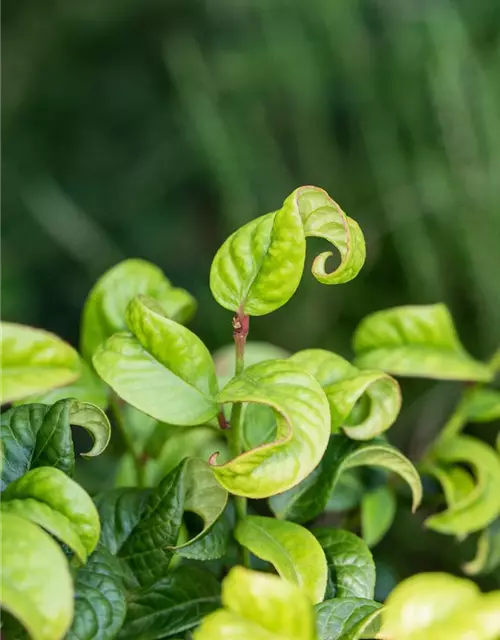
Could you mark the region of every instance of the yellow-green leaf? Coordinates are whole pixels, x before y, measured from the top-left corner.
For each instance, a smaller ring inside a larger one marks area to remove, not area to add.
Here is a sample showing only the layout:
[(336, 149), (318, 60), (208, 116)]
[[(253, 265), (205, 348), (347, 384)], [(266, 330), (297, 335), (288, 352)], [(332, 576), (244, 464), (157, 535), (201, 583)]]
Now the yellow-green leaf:
[(476, 554), (474, 558), (462, 566), (463, 571), (469, 575), (474, 575), (487, 574), (493, 572), (500, 564), (500, 519), (497, 519), (482, 531), (478, 540)]
[(402, 376), (421, 377), (449, 380), (470, 380), (487, 382), (493, 377), (493, 373), (487, 365), (472, 358), (465, 350), (459, 339), (450, 313), (444, 304), (398, 307), (370, 314), (360, 323), (354, 335), (355, 365), (363, 369), (378, 368), (393, 374)]
[(231, 493), (252, 498), (264, 498), (288, 489), (301, 482), (319, 463), (327, 446), (330, 429), (330, 417), (327, 399), (319, 384), (312, 376), (285, 360), (270, 360), (249, 367), (240, 376), (233, 378), (219, 394), (218, 401), (222, 403), (254, 402), (270, 406), (276, 414), (277, 427), (275, 440), (243, 453), (225, 464), (213, 466), (214, 473), (219, 482)]

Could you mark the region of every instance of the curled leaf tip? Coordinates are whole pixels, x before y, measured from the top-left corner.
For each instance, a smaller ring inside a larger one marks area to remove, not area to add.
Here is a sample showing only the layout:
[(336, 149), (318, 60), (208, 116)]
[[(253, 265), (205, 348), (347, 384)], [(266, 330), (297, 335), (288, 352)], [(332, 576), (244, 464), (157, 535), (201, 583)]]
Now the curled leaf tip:
[(90, 403), (73, 400), (70, 410), (70, 414), (69, 418), (71, 424), (83, 427), (90, 435), (93, 441), (93, 445), (89, 451), (81, 454), (83, 457), (88, 458), (100, 455), (106, 448), (109, 442), (111, 435), (111, 426), (108, 418), (104, 412), (98, 407)]
[(217, 458), (220, 454), (219, 450), (210, 455), (208, 462), (211, 466), (215, 466), (217, 464), (216, 462)]

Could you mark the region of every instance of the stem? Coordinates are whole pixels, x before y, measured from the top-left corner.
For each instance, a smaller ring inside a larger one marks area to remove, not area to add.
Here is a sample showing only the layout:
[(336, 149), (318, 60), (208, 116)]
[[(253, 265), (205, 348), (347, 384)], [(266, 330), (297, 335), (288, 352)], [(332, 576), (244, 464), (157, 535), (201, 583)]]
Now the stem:
[(145, 486), (145, 481), (144, 466), (140, 456), (136, 451), (131, 437), (126, 425), (119, 405), (119, 401), (118, 397), (115, 393), (111, 393), (110, 397), (109, 406), (114, 422), (120, 431), (127, 451), (132, 455), (135, 466), (138, 486), (141, 487)]
[[(249, 317), (239, 312), (233, 317), (233, 336), (235, 344), (235, 375), (237, 376), (243, 373), (244, 369), (244, 356), (246, 340), (249, 329)], [(229, 433), (229, 443), (232, 455), (236, 457), (242, 453), (241, 436), (242, 421), (241, 423), (242, 403), (234, 403), (232, 408), (230, 420), (231, 429)], [(235, 503), (236, 517), (237, 521), (243, 520), (246, 516), (247, 510), (247, 498), (235, 495)], [(241, 553), (244, 566), (250, 568), (250, 555), (249, 550), (245, 547), (241, 545)]]

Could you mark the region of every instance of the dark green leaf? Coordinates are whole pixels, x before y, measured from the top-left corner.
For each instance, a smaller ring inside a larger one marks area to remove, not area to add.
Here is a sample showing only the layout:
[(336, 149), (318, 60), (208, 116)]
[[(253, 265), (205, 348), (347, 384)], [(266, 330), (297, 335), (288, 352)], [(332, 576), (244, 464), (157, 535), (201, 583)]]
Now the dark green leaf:
[(382, 605), (369, 599), (348, 597), (328, 600), (315, 606), (317, 632), (319, 640), (357, 640), (362, 637), (375, 637), (379, 626), (378, 619)]
[(361, 518), (362, 534), (363, 538), (369, 547), (375, 546), (384, 536), (392, 525), (396, 512), (397, 505), (396, 498), (393, 491), (388, 486), (381, 486), (364, 494), (361, 504)]

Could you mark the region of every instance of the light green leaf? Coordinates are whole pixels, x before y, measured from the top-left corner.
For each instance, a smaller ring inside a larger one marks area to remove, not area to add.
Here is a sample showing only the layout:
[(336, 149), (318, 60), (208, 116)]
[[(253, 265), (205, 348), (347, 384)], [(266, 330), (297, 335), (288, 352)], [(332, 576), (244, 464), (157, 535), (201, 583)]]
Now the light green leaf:
[(355, 364), (363, 369), (379, 368), (395, 375), (450, 380), (466, 380), (487, 382), (494, 376), (486, 364), (476, 361), (466, 352), (459, 339), (450, 313), (444, 304), (428, 305), (398, 307), (374, 313), (368, 316), (360, 323), (354, 335), (354, 350), (356, 354)]
[(0, 594), (2, 607), (18, 619), (29, 632), (33, 640), (61, 640), (65, 635), (71, 623), (73, 612), (73, 585), (66, 558), (56, 542), (38, 527), (26, 520), (10, 513), (3, 513), (1, 520), (2, 537), (1, 554), (1, 563), (2, 569)]
[(120, 574), (120, 566), (117, 560), (100, 543), (84, 567), (80, 568), (76, 574), (75, 585), (75, 608), (73, 622), (65, 640), (114, 640), (123, 624), (127, 610), (126, 593)]
[[(247, 367), (269, 359), (286, 359), (290, 354), (285, 350), (280, 347), (264, 342), (247, 341), (245, 347), (245, 366)], [(216, 351), (213, 355), (216, 371), (221, 387), (225, 385), (234, 376), (235, 366), (235, 348), (234, 343), (225, 346)]]
[(218, 388), (213, 361), (206, 347), (196, 335), (181, 325), (167, 318), (153, 299), (141, 295), (132, 300), (127, 309), (127, 323), (132, 333), (117, 333), (100, 346), (93, 358), (94, 366), (99, 374), (121, 398), (138, 409), (162, 422), (190, 426), (206, 422), (217, 414), (218, 406), (215, 400)]
[(361, 598), (335, 598), (319, 604), (315, 607), (317, 631), (319, 640), (357, 640), (363, 637), (375, 637), (379, 629), (379, 621), (382, 605), (372, 600)]
[(463, 571), (469, 575), (483, 575), (493, 572), (500, 564), (500, 517), (490, 524), (486, 529), (482, 531), (478, 540), (476, 554), (474, 558), (462, 566)]
[[(320, 349), (311, 349), (301, 351), (293, 355), (289, 360), (316, 378), (324, 390), (330, 406), (332, 432), (337, 431), (340, 426), (351, 439), (364, 440), (373, 438), (389, 428), (394, 422), (400, 410), (401, 404), (401, 393), (398, 382), (382, 371), (361, 371), (336, 354)], [(357, 420), (352, 411), (360, 401), (366, 401), (368, 408), (367, 414)]]
[(318, 467), (301, 484), (289, 491), (271, 498), (269, 502), (272, 510), (278, 518), (293, 520), (301, 523), (310, 521), (324, 511), (341, 474), (348, 469), (360, 466), (372, 466), (381, 467), (398, 474), (406, 481), (412, 490), (413, 500), (413, 510), (417, 509), (422, 497), (422, 486), (418, 473), (410, 461), (397, 449), (386, 443), (375, 441), (367, 443), (356, 442), (341, 435), (332, 435), (325, 453)]
[(96, 406), (69, 398), (57, 402), (52, 406), (40, 404), (23, 405), (12, 408), (1, 415), (1, 443), (5, 458), (1, 473), (1, 482), (3, 487), (25, 474), (31, 467), (53, 466), (70, 475), (74, 472), (75, 455), (71, 430), (71, 425), (81, 426), (87, 430), (93, 439), (93, 447), (87, 454), (81, 454), (87, 457), (99, 455), (106, 447), (109, 441), (111, 429), (107, 416)]
[(215, 610), (220, 604), (220, 586), (218, 580), (209, 572), (197, 566), (183, 566), (170, 571), (169, 574), (151, 586), (141, 590), (129, 598), (127, 616), (124, 626), (117, 636), (119, 640), (154, 640), (171, 636), (175, 634), (181, 634), (198, 625), (203, 617)]
[(174, 288), (160, 269), (147, 261), (136, 259), (129, 259), (119, 263), (103, 274), (91, 290), (85, 304), (83, 312), (81, 336), (81, 349), (85, 358), (90, 362), (97, 348), (115, 333), (126, 330), (125, 313), (129, 302), (138, 294), (145, 294), (157, 300), (167, 317), (183, 324), (190, 319), (196, 310), (196, 302), (189, 293), (181, 289)]
[(315, 258), (311, 271), (317, 280), (325, 284), (339, 284), (353, 279), (362, 267), (365, 259), (365, 246), (362, 232), (355, 221), (347, 217), (337, 204), (323, 190), (316, 187), (306, 186), (297, 189), (286, 199), (281, 209), (253, 220), (232, 234), (221, 247), (213, 260), (210, 276), (210, 287), (215, 299), (225, 308), (255, 316), (267, 314), (279, 308), (289, 300), (297, 288), (303, 272), (305, 256), (305, 238), (311, 236), (324, 238), (336, 247), (341, 256), (341, 265), (331, 273), (326, 272), (325, 263), (332, 252), (324, 252)]
[(389, 487), (381, 486), (373, 490), (364, 494), (361, 504), (361, 522), (363, 538), (369, 547), (374, 547), (385, 535), (391, 526), (395, 517), (397, 505), (395, 495)]
[(220, 403), (253, 402), (268, 405), (276, 412), (277, 428), (275, 441), (246, 452), (224, 464), (212, 466), (218, 481), (231, 493), (254, 498), (264, 498), (294, 486), (306, 477), (319, 463), (327, 446), (330, 429), (330, 418), (327, 400), (319, 384), (313, 377), (284, 360), (271, 360), (248, 367), (241, 376), (233, 378), (217, 397)]
[(346, 598), (351, 597), (373, 599), (375, 583), (375, 567), (371, 553), (365, 542), (351, 532), (332, 528), (317, 528), (312, 531), (325, 552), (328, 568), (328, 578), (325, 598)]
[(472, 422), (488, 422), (500, 419), (500, 391), (486, 388), (478, 388), (470, 390), (467, 395), (465, 403), (465, 410), (468, 420)]
[(422, 573), (401, 582), (390, 595), (382, 612), (382, 628), (378, 637), (384, 640), (402, 639), (407, 640), (466, 640), (470, 638), (477, 640), (496, 640), (500, 632), (500, 591), (492, 592), (483, 596), (473, 582), (443, 573)]
[(16, 402), (15, 405), (34, 403), (53, 404), (58, 401), (63, 399), (72, 398), (82, 402), (87, 402), (92, 404), (103, 410), (107, 409), (108, 403), (108, 388), (93, 371), (87, 363), (82, 359), (80, 359), (81, 374), (78, 379), (67, 385), (53, 389), (43, 393), (33, 395)]
[(423, 470), (432, 475), (438, 480), (441, 485), (448, 506), (454, 506), (461, 503), (468, 504), (476, 499), (475, 493), (476, 483), (474, 478), (469, 471), (461, 467), (434, 464), (429, 466), (423, 466)]
[(61, 471), (52, 467), (39, 467), (30, 471), (9, 485), (2, 494), (1, 513), (13, 513), (41, 526), (70, 547), (83, 563), (94, 549), (99, 539), (100, 525), (97, 511), (92, 500), (82, 487), (72, 480)]
[[(214, 526), (224, 510), (227, 500), (227, 492), (218, 485), (208, 464), (200, 460), (186, 459), (178, 466), (154, 490), (121, 489), (107, 492), (95, 498), (102, 525), (101, 541), (110, 552), (122, 560), (141, 586), (148, 586), (164, 576), (174, 553), (203, 560), (218, 558), (224, 554), (227, 541), (227, 530), (221, 528), (206, 542)], [(185, 543), (177, 547), (184, 511), (191, 511), (200, 516), (203, 522), (203, 530)]]
[[(500, 515), (500, 493), (497, 489), (500, 485), (500, 459), (495, 451), (484, 443), (470, 436), (461, 435), (437, 444), (433, 449), (432, 454), (439, 464), (450, 465), (456, 463), (466, 463), (472, 470), (476, 481), (474, 490), (467, 493), (457, 501), (451, 503), (447, 510), (429, 517), (425, 522), (427, 527), (445, 534), (461, 535), (482, 529)], [(436, 474), (432, 466), (430, 470)]]
[(71, 346), (52, 333), (31, 327), (12, 323), (2, 322), (0, 326), (1, 342), (0, 364), (2, 372), (0, 388), (0, 396), (2, 404), (24, 398), (36, 393), (42, 393), (68, 384), (76, 380), (81, 374), (79, 355)]
[(306, 529), (296, 524), (259, 516), (248, 516), (237, 524), (234, 534), (239, 543), (247, 548), (256, 556), (273, 564), (278, 573), (282, 578), (299, 586), (308, 596), (314, 604), (322, 601), (325, 593), (327, 574), (327, 567), (324, 552), (315, 537)]
[(312, 606), (306, 595), (295, 585), (276, 576), (248, 570), (242, 567), (234, 567), (223, 582), (222, 591), (223, 608), (206, 617), (194, 635), (194, 640), (280, 640), (316, 640), (314, 615)]

